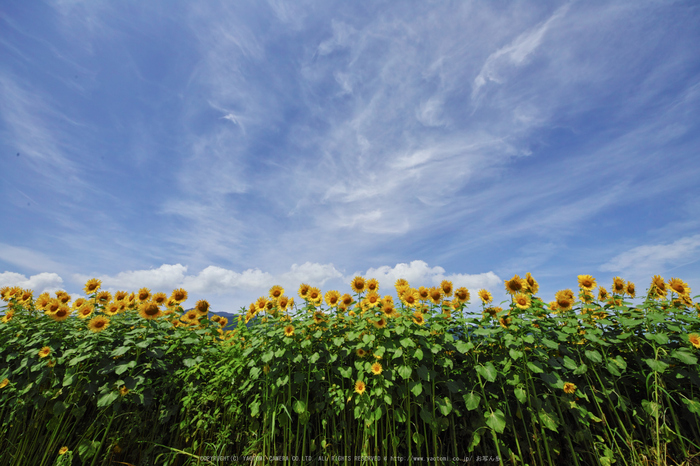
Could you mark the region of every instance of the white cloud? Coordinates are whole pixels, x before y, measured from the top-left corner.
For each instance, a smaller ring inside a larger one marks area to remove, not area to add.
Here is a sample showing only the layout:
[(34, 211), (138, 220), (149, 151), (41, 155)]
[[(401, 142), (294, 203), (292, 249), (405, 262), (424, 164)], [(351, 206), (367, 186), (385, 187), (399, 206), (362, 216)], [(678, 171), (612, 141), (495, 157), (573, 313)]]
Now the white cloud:
[(672, 267), (686, 265), (700, 260), (700, 234), (682, 238), (670, 244), (662, 244), (638, 246), (616, 256), (598, 268), (602, 271), (642, 274), (658, 274), (663, 272), (666, 267)]
[(20, 268), (35, 271), (50, 269), (59, 270), (63, 270), (63, 265), (55, 262), (47, 255), (27, 248), (14, 246), (2, 243), (0, 243), (0, 260), (14, 265)]
[(52, 292), (63, 289), (63, 280), (57, 273), (39, 273), (28, 278), (24, 275), (12, 272), (0, 273), (0, 287), (8, 286), (12, 287), (17, 286), (34, 291), (35, 297), (44, 292)]

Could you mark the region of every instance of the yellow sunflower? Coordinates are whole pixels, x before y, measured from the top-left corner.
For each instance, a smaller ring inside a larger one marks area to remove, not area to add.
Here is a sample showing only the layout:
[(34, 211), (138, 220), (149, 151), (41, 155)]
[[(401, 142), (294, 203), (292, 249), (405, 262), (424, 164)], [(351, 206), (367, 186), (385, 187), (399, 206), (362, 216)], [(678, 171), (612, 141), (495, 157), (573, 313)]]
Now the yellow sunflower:
[(210, 306), (210, 304), (205, 300), (199, 300), (196, 304), (194, 310), (201, 316), (205, 315), (209, 312)]
[(151, 296), (151, 290), (147, 288), (144, 287), (139, 290), (137, 296), (136, 295), (137, 300), (143, 303), (149, 300)]
[(459, 287), (454, 293), (455, 298), (458, 303), (464, 303), (468, 302), (470, 298), (470, 294), (469, 290), (465, 287)]
[(696, 348), (700, 348), (700, 336), (697, 334), (694, 333), (689, 335), (689, 340), (692, 345)]
[(668, 285), (672, 291), (680, 295), (688, 296), (691, 290), (687, 283), (682, 280), (678, 278), (673, 278), (668, 281)]
[(228, 324), (228, 319), (224, 317), (221, 317), (218, 321), (217, 323), (223, 328), (225, 328)]
[(514, 298), (514, 302), (518, 308), (522, 309), (526, 309), (530, 308), (531, 304), (531, 301), (530, 296), (527, 295), (522, 293), (518, 293), (520, 294), (516, 294)]
[(77, 316), (81, 319), (84, 319), (90, 316), (94, 312), (94, 308), (92, 304), (90, 303), (85, 303), (79, 308), (77, 312)]
[(120, 304), (115, 302), (113, 302), (106, 305), (103, 312), (107, 315), (109, 316), (113, 316), (118, 314), (121, 308)]
[(317, 306), (321, 304), (323, 297), (321, 290), (315, 287), (311, 287), (308, 292), (308, 298), (307, 298), (309, 302)]
[(452, 282), (447, 280), (443, 280), (440, 285), (440, 287), (442, 291), (444, 296), (449, 297), (451, 297), (453, 292), (453, 286)]
[(360, 348), (359, 347), (356, 351), (356, 355), (361, 358), (364, 358), (367, 354), (367, 353), (364, 349)]
[(420, 312), (415, 312), (412, 319), (414, 323), (415, 323), (422, 326), (423, 325), (425, 324), (425, 320), (422, 313)]
[(478, 293), (479, 296), (481, 300), (484, 305), (488, 304), (492, 302), (493, 298), (490, 292), (484, 289), (480, 289)]
[(255, 313), (264, 311), (267, 308), (268, 300), (266, 297), (259, 297), (254, 304)]
[(71, 297), (67, 292), (60, 290), (56, 292), (56, 296), (59, 301), (63, 304), (70, 302), (71, 298)]
[(418, 292), (414, 289), (410, 288), (405, 290), (401, 297), (402, 302), (407, 306), (414, 308), (418, 305), (419, 301), (419, 297)]
[(285, 336), (290, 337), (294, 335), (294, 328), (292, 325), (288, 325), (284, 328), (284, 332)]
[(626, 289), (626, 293), (632, 298), (635, 298), (636, 291), (635, 290), (635, 284), (632, 282), (628, 282), (627, 285)]
[(168, 298), (166, 294), (162, 292), (157, 292), (159, 293), (155, 293), (152, 297), (152, 301), (158, 304), (159, 305), (164, 305), (168, 302)]
[(120, 291), (115, 292), (114, 296), (114, 300), (117, 301), (128, 299), (129, 293), (126, 291), (118, 290)]
[(351, 282), (351, 289), (357, 293), (362, 293), (366, 288), (366, 283), (364, 278), (360, 276), (355, 276)]
[(64, 321), (70, 316), (71, 312), (70, 308), (66, 305), (61, 305), (56, 312), (49, 314), (49, 317), (55, 321), (59, 322)]
[(49, 293), (42, 293), (37, 299), (35, 302), (35, 305), (37, 309), (44, 310), (46, 306), (51, 299)]
[(390, 317), (395, 317), (396, 315), (395, 309), (393, 303), (388, 303), (384, 302), (382, 308), (382, 313), (386, 316), (392, 318)]
[(524, 279), (525, 282), (523, 291), (527, 293), (532, 295), (536, 294), (539, 290), (539, 285), (535, 279), (534, 279), (529, 271)]
[(63, 455), (68, 452), (68, 447), (66, 446), (64, 446), (59, 449), (59, 455)]
[(565, 382), (563, 389), (565, 393), (570, 394), (574, 394), (577, 388), (575, 384), (567, 382), (566, 384)]
[(374, 308), (382, 305), (382, 299), (378, 293), (374, 291), (370, 291), (366, 296), (363, 302), (363, 308), (368, 309)]
[(171, 294), (171, 299), (172, 299), (178, 303), (176, 304), (180, 304), (187, 300), (188, 296), (188, 295), (187, 291), (181, 288), (177, 289), (175, 289)]
[(605, 301), (608, 299), (609, 295), (606, 289), (602, 287), (599, 288), (598, 299), (600, 301)]
[(110, 292), (105, 290), (97, 293), (96, 299), (98, 303), (105, 305), (111, 302), (112, 298), (112, 296)]
[(340, 299), (340, 307), (344, 309), (346, 309), (350, 307), (354, 301), (353, 297), (349, 294), (344, 294)]
[(366, 283), (366, 289), (371, 292), (378, 292), (379, 287), (378, 280), (373, 278), (369, 279)]
[(101, 288), (101, 280), (94, 278), (91, 279), (86, 282), (84, 289), (84, 290), (87, 295), (93, 294)]
[(14, 316), (14, 311), (12, 310), (7, 310), (5, 314), (0, 320), (2, 323), (6, 323), (10, 321), (11, 321)]
[(324, 322), (325, 320), (325, 315), (324, 313), (320, 311), (316, 311), (314, 314), (313, 318), (315, 323), (318, 324), (320, 324)]
[(385, 328), (386, 326), (386, 322), (384, 318), (380, 318), (379, 320), (374, 322), (374, 325), (378, 328)]
[(439, 304), (442, 299), (443, 295), (443, 291), (441, 288), (437, 287), (431, 287), (429, 290), (429, 297), (431, 301), (435, 304)]
[(371, 370), (374, 375), (379, 375), (381, 374), (383, 369), (381, 364), (379, 362), (375, 362), (371, 367)]
[(88, 301), (84, 298), (79, 298), (73, 302), (71, 306), (72, 311), (73, 310), (77, 310), (78, 309), (86, 303)]
[(102, 316), (97, 316), (92, 318), (88, 324), (88, 328), (91, 332), (96, 333), (100, 332), (104, 330), (108, 327), (110, 322), (109, 318)]
[(139, 307), (139, 315), (143, 318), (149, 320), (153, 320), (159, 318), (162, 314), (161, 310), (157, 304), (152, 302), (143, 302)]
[(570, 310), (575, 302), (573, 291), (569, 289), (561, 290), (555, 293), (555, 297), (557, 304), (558, 309), (562, 311), (566, 311)]
[(597, 286), (595, 278), (590, 275), (580, 275), (576, 278), (578, 278), (579, 288), (586, 290), (591, 291)]
[(51, 352), (51, 348), (47, 346), (45, 346), (39, 351), (38, 356), (39, 358), (43, 358), (48, 357)]
[(667, 290), (665, 281), (662, 277), (658, 275), (654, 275), (652, 279), (652, 283), (651, 290), (653, 290), (652, 294), (656, 297), (661, 298), (665, 298), (667, 294), (668, 290)]
[(499, 319), (499, 323), (503, 328), (507, 328), (511, 325), (512, 321), (512, 318), (508, 317), (502, 317)]
[(430, 297), (430, 289), (423, 286), (420, 286), (418, 289), (419, 299), (422, 301), (427, 301)]
[(0, 382), (0, 389), (1, 389), (7, 386), (10, 382), (8, 378), (6, 378)]
[(525, 286), (525, 280), (521, 279), (516, 273), (511, 279), (504, 282), (505, 284), (506, 292), (512, 295), (514, 295), (522, 291)]
[(283, 295), (285, 290), (280, 286), (276, 285), (275, 285), (269, 290), (269, 294), (270, 298), (274, 299), (278, 299)]
[(311, 287), (310, 285), (303, 283), (299, 286), (298, 295), (303, 299), (308, 299), (308, 293)]
[(614, 277), (613, 279), (613, 283), (612, 290), (614, 294), (622, 294), (624, 293), (626, 288), (625, 283), (625, 282), (622, 278), (618, 277)]
[(355, 384), (355, 389), (354, 391), (360, 395), (361, 395), (365, 392), (366, 388), (366, 386), (364, 382), (360, 380), (357, 380)]

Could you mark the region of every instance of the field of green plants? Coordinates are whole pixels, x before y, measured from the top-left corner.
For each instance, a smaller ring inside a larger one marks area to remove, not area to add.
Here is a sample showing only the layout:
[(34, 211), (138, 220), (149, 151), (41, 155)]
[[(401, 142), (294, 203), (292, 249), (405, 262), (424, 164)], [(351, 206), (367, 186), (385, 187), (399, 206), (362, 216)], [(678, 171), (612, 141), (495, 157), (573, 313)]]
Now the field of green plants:
[(102, 292), (100, 280), (92, 279), (85, 284), (86, 298), (73, 299), (65, 292), (35, 296), (32, 291), (12, 286), (0, 289), (5, 311), (0, 324), (0, 465), (377, 464), (700, 465), (700, 382), (697, 353), (700, 343), (700, 311), (685, 281), (654, 276), (642, 303), (634, 306), (635, 285), (615, 276), (609, 292), (588, 275), (578, 275), (578, 291), (560, 290), (549, 304), (537, 296), (539, 285), (530, 274), (504, 281), (510, 300), (496, 306), (489, 291), (479, 290), (470, 311), (471, 292), (444, 280), (439, 286), (414, 288), (403, 279), (394, 283), (396, 301), (372, 279), (354, 278), (346, 295), (301, 284), (297, 304), (278, 286), (243, 310), (234, 330), (201, 299), (192, 311), (182, 309), (188, 292), (178, 288), (169, 296), (143, 288), (137, 292)]

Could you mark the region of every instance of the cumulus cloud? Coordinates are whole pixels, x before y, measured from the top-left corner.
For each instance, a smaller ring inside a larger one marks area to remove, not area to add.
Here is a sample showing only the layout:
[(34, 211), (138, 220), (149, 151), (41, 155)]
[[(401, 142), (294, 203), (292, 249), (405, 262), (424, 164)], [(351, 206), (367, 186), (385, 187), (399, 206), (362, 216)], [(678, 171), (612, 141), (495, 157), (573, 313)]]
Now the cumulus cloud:
[(384, 266), (377, 268), (371, 268), (363, 275), (367, 278), (374, 278), (378, 280), (380, 285), (385, 284), (392, 286), (400, 278), (406, 279), (410, 285), (415, 287), (422, 286), (437, 286), (444, 280), (448, 280), (452, 282), (455, 287), (466, 287), (469, 289), (477, 289), (484, 288), (489, 290), (493, 290), (503, 282), (497, 275), (490, 271), (486, 273), (478, 274), (445, 274), (445, 269), (439, 266), (431, 267), (425, 262), (420, 260), (414, 260), (410, 264), (404, 263), (396, 264), (394, 267)]
[(0, 273), (0, 287), (9, 286), (11, 287), (18, 286), (24, 289), (30, 289), (34, 291), (35, 295), (46, 292), (53, 292), (63, 288), (63, 280), (57, 273), (41, 273), (33, 275), (28, 278), (24, 275), (12, 272)]

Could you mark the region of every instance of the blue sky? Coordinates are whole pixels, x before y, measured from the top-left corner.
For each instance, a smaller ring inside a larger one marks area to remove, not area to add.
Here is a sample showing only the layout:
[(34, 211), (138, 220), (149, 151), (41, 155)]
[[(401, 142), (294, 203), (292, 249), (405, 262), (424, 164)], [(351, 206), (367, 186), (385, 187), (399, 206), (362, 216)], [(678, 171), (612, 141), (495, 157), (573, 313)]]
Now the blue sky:
[(503, 280), (530, 272), (540, 284), (540, 296), (548, 302), (559, 289), (577, 289), (577, 275), (590, 274), (609, 290), (615, 275), (634, 282), (642, 295), (655, 274), (683, 279), (700, 295), (700, 7), (695, 1), (497, 2), (185, 1), (120, 2), (65, 0), (3, 3), (0, 12), (0, 286), (17, 285), (40, 292), (64, 289), (77, 299), (88, 278), (101, 278), (104, 289), (134, 291), (144, 286), (168, 293), (183, 286), (190, 294), (186, 308), (205, 298), (215, 311), (237, 311), (279, 283), (294, 297), (301, 282), (346, 293), (353, 275), (379, 278), (381, 292), (394, 294), (393, 282), (402, 276), (415, 286), (433, 286), (445, 278), (470, 289), (475, 310), (478, 288), (490, 289), (497, 301), (505, 299)]

